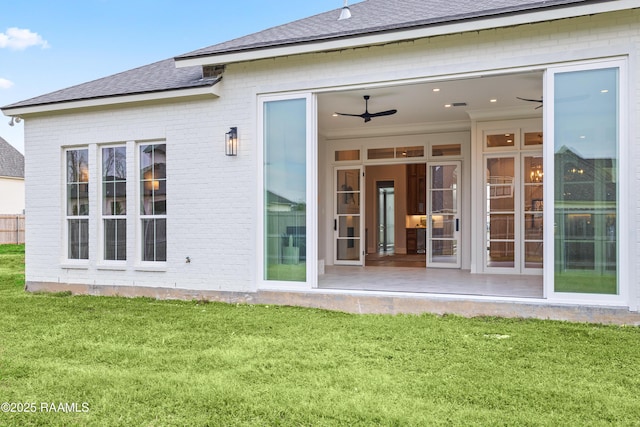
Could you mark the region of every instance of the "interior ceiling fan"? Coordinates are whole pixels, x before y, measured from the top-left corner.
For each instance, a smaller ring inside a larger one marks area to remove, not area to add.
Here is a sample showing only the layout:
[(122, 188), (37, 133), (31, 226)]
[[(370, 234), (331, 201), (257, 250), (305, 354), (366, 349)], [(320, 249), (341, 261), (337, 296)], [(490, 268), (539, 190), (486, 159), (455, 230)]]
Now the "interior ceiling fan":
[(363, 118), (365, 123), (369, 122), (372, 118), (376, 117), (387, 116), (392, 115), (397, 113), (397, 109), (388, 110), (380, 112), (374, 113), (368, 113), (368, 101), (371, 97), (368, 95), (364, 95), (365, 105), (365, 112), (361, 114), (356, 114), (340, 113), (336, 112), (337, 115), (356, 117)]

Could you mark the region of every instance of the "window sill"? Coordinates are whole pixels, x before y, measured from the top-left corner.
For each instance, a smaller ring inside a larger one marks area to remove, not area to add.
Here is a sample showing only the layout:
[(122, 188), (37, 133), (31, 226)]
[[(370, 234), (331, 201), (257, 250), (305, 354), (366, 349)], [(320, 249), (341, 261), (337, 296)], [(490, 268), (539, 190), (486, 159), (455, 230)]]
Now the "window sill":
[(166, 272), (167, 270), (166, 263), (162, 262), (164, 263), (144, 264), (140, 264), (136, 265), (134, 269), (135, 271), (154, 272)]
[(121, 271), (125, 271), (127, 268), (126, 264), (100, 264), (96, 266), (97, 270), (102, 270)]
[(89, 264), (88, 261), (78, 262), (70, 261), (66, 261), (62, 263), (61, 262), (60, 267), (64, 269), (80, 269), (85, 270), (89, 268)]

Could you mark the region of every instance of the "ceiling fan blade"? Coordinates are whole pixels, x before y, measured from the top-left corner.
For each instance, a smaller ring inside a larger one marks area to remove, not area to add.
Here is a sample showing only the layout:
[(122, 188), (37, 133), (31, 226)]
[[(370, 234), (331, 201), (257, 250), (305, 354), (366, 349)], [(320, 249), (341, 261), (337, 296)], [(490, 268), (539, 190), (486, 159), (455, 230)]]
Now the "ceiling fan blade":
[(543, 103), (543, 99), (530, 99), (518, 97), (516, 97), (517, 99), (530, 102), (534, 102)]
[(393, 110), (389, 110), (375, 113), (370, 113), (369, 116), (372, 117), (378, 117), (392, 115), (397, 113), (397, 110), (395, 109), (391, 109)]
[(354, 114), (342, 113), (336, 112), (335, 114), (343, 116), (357, 117), (364, 118), (364, 115), (362, 114)]
[(355, 114), (341, 113), (335, 112), (336, 115), (355, 117), (359, 117), (363, 119), (365, 123), (370, 122), (372, 118), (377, 117), (392, 115), (398, 112), (396, 109), (383, 111), (376, 113), (368, 113), (368, 101), (370, 98), (369, 94), (364, 96), (365, 104), (365, 112), (361, 114)]

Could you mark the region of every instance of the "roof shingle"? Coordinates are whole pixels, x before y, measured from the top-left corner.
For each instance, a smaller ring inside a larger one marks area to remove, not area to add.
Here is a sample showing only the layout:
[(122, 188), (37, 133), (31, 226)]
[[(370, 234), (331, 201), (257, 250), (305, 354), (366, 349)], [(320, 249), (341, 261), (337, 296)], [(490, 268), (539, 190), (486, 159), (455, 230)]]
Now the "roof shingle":
[(5, 106), (3, 109), (26, 107), (164, 91), (198, 87), (216, 84), (217, 80), (202, 79), (202, 68), (197, 66), (176, 68), (175, 61), (226, 53), (262, 49), (300, 43), (309, 43), (333, 39), (353, 37), (376, 33), (394, 31), (511, 14), (522, 13), (542, 9), (571, 6), (580, 3), (601, 3), (609, 0), (396, 0), (366, 0), (349, 6), (352, 13), (351, 19), (338, 20), (340, 9), (320, 14), (279, 26), (226, 42), (207, 47), (169, 59), (82, 84)]
[(327, 12), (272, 28), (243, 37), (190, 52), (176, 57), (177, 60), (300, 43), (305, 43), (420, 27), (529, 11), (538, 9), (565, 6), (579, 3), (598, 2), (591, 0), (431, 0), (366, 0), (350, 6), (351, 18), (343, 20), (338, 20), (340, 9)]
[(24, 156), (16, 149), (7, 142), (7, 141), (0, 137), (0, 177), (9, 177), (24, 178)]
[(84, 100), (164, 91), (213, 85), (215, 81), (208, 79), (202, 79), (202, 67), (193, 67), (177, 68), (173, 58), (165, 60), (71, 87), (5, 106), (3, 108), (11, 108), (59, 103), (77, 100)]

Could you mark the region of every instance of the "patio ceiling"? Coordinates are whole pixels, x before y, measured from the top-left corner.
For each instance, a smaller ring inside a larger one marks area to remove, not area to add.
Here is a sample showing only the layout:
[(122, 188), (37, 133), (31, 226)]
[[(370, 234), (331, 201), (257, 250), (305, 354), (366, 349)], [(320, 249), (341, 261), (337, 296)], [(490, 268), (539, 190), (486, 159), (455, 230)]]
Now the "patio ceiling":
[[(393, 129), (413, 128), (445, 123), (460, 126), (470, 121), (470, 113), (509, 117), (516, 115), (542, 116), (542, 109), (536, 109), (540, 104), (520, 100), (516, 98), (541, 99), (543, 88), (542, 71), (513, 74), (394, 86), (360, 89), (322, 93), (318, 95), (318, 122), (320, 134), (330, 137), (343, 135), (352, 135), (361, 132), (368, 135)], [(335, 112), (358, 114), (363, 113), (365, 108), (364, 95), (370, 95), (369, 106), (370, 113), (393, 109), (398, 109), (397, 115), (374, 118), (367, 124), (359, 117), (334, 116)], [(460, 106), (453, 105), (459, 103), (467, 104)]]

